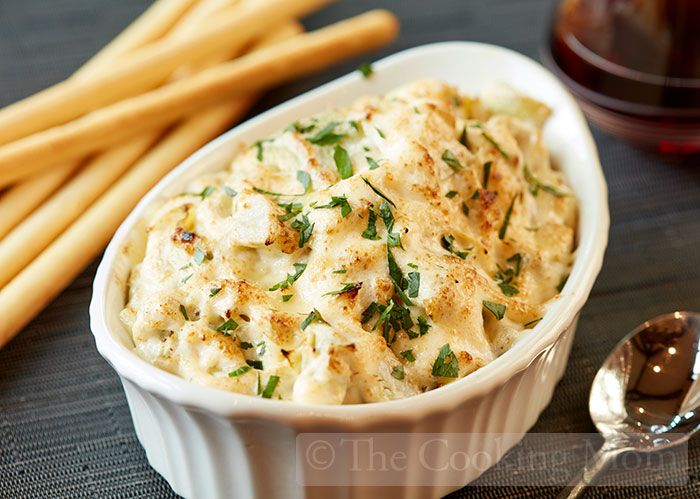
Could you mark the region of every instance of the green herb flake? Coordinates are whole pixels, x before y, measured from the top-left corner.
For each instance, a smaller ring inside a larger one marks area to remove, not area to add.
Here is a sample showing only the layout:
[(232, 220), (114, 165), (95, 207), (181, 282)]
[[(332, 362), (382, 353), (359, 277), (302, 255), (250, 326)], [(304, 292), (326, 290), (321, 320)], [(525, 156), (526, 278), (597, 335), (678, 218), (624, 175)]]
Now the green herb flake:
[(396, 204), (392, 201), (381, 191), (370, 183), (370, 182), (367, 178), (363, 177), (361, 177), (365, 184), (369, 186), (373, 192), (385, 200), (395, 208), (396, 208)]
[(284, 289), (286, 289), (296, 281), (303, 273), (307, 267), (307, 263), (293, 263), (294, 271), (292, 274), (288, 274), (285, 279), (279, 282), (270, 288), (269, 287), (269, 291), (274, 291)]
[(491, 135), (482, 128), (482, 135), (486, 140), (492, 144), (501, 155), (504, 159), (508, 160), (510, 157), (509, 155)]
[(282, 300), (283, 302), (287, 302), (291, 300), (293, 296), (292, 294), (285, 294), (287, 295), (282, 295)]
[(380, 325), (387, 321), (391, 314), (393, 310), (395, 305), (394, 300), (390, 299), (387, 305), (381, 313), (377, 321), (371, 330), (373, 331), (377, 329)]
[(339, 270), (335, 270), (331, 273), (336, 274), (343, 274), (347, 273), (347, 269), (337, 269)]
[(529, 328), (535, 325), (541, 321), (542, 319), (542, 317), (540, 317), (528, 322), (523, 325), (524, 328)]
[(375, 128), (376, 130), (379, 135), (382, 139), (385, 139), (386, 137), (383, 131), (380, 129), (376, 127)]
[(264, 389), (261, 394), (262, 398), (270, 399), (272, 396), (278, 384), (280, 377), (274, 375), (269, 377), (268, 381)]
[(329, 209), (337, 207), (341, 207), (341, 215), (344, 219), (352, 210), (350, 205), (345, 195), (341, 196), (332, 196), (331, 200), (328, 204), (319, 206), (315, 206), (314, 209)]
[(205, 260), (209, 260), (213, 257), (210, 254), (197, 247), (194, 252), (194, 260), (197, 265), (201, 265), (203, 264)]
[(458, 193), (457, 191), (451, 190), (444, 196), (449, 199), (453, 199)]
[(301, 248), (308, 242), (312, 234), (315, 224), (310, 223), (309, 219), (306, 215), (302, 215), (301, 219), (296, 219), (291, 225), (291, 227), (300, 232), (300, 236), (298, 245)]
[(263, 362), (260, 360), (246, 360), (247, 364), (254, 369), (259, 370), (263, 370)]
[(528, 189), (534, 197), (538, 195), (540, 189), (552, 195), (559, 197), (564, 197), (568, 195), (567, 193), (556, 188), (550, 185), (545, 184), (536, 179), (527, 166), (525, 164), (523, 174), (524, 172), (524, 177), (528, 184)]
[(335, 145), (333, 157), (339, 175), (341, 179), (345, 179), (350, 178), (353, 174), (353, 169), (351, 161), (348, 152), (341, 145)]
[(468, 138), (467, 128), (465, 125), (460, 136), (459, 141), (467, 150), (471, 150), (470, 149)]
[(249, 365), (245, 365), (240, 367), (235, 370), (228, 373), (228, 377), (237, 377), (242, 375), (250, 371), (251, 367)]
[(404, 249), (404, 248), (401, 241), (400, 235), (401, 234), (396, 232), (392, 232), (387, 234), (387, 245), (390, 247), (398, 247), (402, 249)]
[(254, 143), (254, 145), (257, 151), (256, 156), (257, 160), (261, 162), (263, 161), (263, 146), (264, 140), (259, 140)]
[(406, 264), (410, 267), (414, 269), (418, 269), (419, 267), (415, 263), (409, 262), (411, 263)]
[(281, 222), (285, 222), (297, 216), (302, 210), (304, 206), (300, 203), (278, 203), (278, 205), (285, 210), (285, 214), (281, 215), (277, 217)]
[(514, 270), (515, 276), (519, 276), (521, 270), (522, 262), (522, 257), (520, 253), (516, 253), (507, 259), (507, 262), (512, 263), (516, 266)]
[(418, 322), (420, 335), (421, 336), (425, 335), (432, 326), (428, 323), (428, 319), (424, 316), (420, 316), (417, 318)]
[(340, 123), (334, 121), (329, 123), (322, 129), (313, 136), (307, 139), (310, 143), (321, 146), (326, 145), (330, 145), (335, 144), (341, 141), (345, 136), (341, 134), (335, 134), (334, 131), (339, 124)]
[(300, 327), (302, 331), (306, 329), (312, 322), (317, 321), (321, 321), (325, 322), (322, 317), (320, 313), (315, 308), (313, 311), (309, 313), (305, 319), (301, 323)]
[(498, 285), (504, 295), (510, 297), (517, 295), (519, 292), (518, 288), (514, 287), (512, 284), (505, 282), (499, 282)]
[(372, 170), (379, 168), (381, 166), (372, 158), (367, 156), (365, 158), (369, 166), (369, 169)]
[(357, 292), (362, 286), (362, 282), (358, 282), (354, 283), (343, 283), (343, 287), (341, 289), (325, 293), (323, 296), (336, 295), (341, 295), (341, 294)]
[(457, 250), (454, 246), (454, 236), (450, 234), (446, 235), (443, 235), (441, 239), (441, 244), (444, 249), (460, 258), (464, 260), (468, 255), (472, 248), (469, 248), (463, 251)]
[(358, 68), (358, 70), (362, 75), (365, 79), (367, 79), (371, 77), (373, 73), (374, 72), (371, 64), (369, 63), (362, 63)]
[(250, 349), (254, 347), (254, 346), (252, 343), (244, 341), (241, 341), (240, 344), (240, 348), (244, 350)]
[(408, 286), (407, 289), (407, 293), (409, 297), (414, 298), (418, 297), (418, 295), (420, 284), (420, 272), (409, 272), (407, 275), (407, 282)]
[(440, 377), (447, 377), (456, 378), (459, 374), (459, 367), (457, 359), (454, 353), (453, 353), (449, 344), (445, 344), (441, 348), (438, 355), (432, 367), (432, 375)]
[(230, 332), (234, 331), (238, 328), (238, 324), (235, 320), (231, 319), (226, 320), (226, 321), (216, 328), (216, 331), (221, 332), (228, 336)]
[(228, 196), (233, 198), (233, 197), (237, 196), (238, 192), (234, 189), (228, 186), (225, 185), (222, 187), (224, 191)]
[(218, 294), (221, 290), (223, 288), (219, 287), (216, 287), (218, 288), (211, 288), (209, 293), (209, 297), (213, 297)]
[(376, 302), (372, 302), (362, 313), (361, 318), (361, 323), (364, 324), (368, 322), (379, 310), (379, 306)]
[(498, 235), (500, 240), (504, 240), (508, 228), (511, 216), (515, 201), (517, 196), (514, 196), (506, 212), (502, 226), (500, 227)]
[(441, 159), (449, 166), (456, 171), (462, 170), (464, 167), (452, 152), (446, 149), (442, 154)]
[(483, 177), (482, 184), (484, 189), (487, 189), (489, 181), (492, 164), (492, 161), (487, 161), (484, 165)]
[(210, 196), (215, 190), (216, 189), (214, 186), (208, 185), (197, 195), (203, 200)]
[(381, 218), (385, 225), (387, 232), (392, 232), (394, 225), (394, 218), (388, 203), (384, 201), (380, 204), (379, 210), (379, 214)]
[(468, 206), (464, 201), (461, 206), (462, 211), (465, 216), (469, 216), (469, 208)]
[(376, 224), (377, 216), (376, 212), (373, 207), (369, 207), (368, 212), (368, 225), (366, 229), (362, 233), (362, 237), (366, 239), (373, 240), (378, 240), (379, 236), (377, 234)]
[(404, 369), (402, 365), (396, 365), (398, 366), (394, 366), (391, 372), (391, 376), (398, 380), (403, 380), (405, 376)]
[(506, 305), (485, 300), (482, 303), (485, 308), (494, 315), (497, 320), (501, 320), (504, 318), (506, 310)]
[(403, 358), (410, 362), (415, 362), (416, 359), (414, 353), (412, 349), (407, 350), (403, 351), (400, 354)]
[(295, 194), (288, 194), (271, 191), (260, 188), (259, 187), (253, 186), (252, 188), (254, 192), (260, 193), (261, 194), (279, 197), (280, 196), (290, 197), (294, 197), (303, 196), (304, 194), (305, 193)]
[(179, 311), (186, 321), (190, 321), (186, 307), (184, 305), (180, 304), (179, 307)]
[(312, 189), (312, 181), (309, 173), (301, 170), (297, 171), (297, 180), (301, 183), (304, 188), (304, 193), (309, 193)]

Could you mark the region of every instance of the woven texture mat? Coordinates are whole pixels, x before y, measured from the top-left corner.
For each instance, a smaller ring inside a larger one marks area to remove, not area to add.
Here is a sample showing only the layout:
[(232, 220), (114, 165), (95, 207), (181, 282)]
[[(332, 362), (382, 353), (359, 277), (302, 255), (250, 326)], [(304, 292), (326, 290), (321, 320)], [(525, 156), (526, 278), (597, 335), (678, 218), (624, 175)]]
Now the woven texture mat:
[[(117, 376), (96, 351), (88, 326), (88, 308), (94, 264), (9, 345), (0, 351), (0, 497), (173, 497), (168, 484), (149, 466), (134, 433), (127, 405)], [(569, 366), (550, 404), (533, 430), (539, 432), (594, 432), (587, 410), (588, 390), (596, 370), (617, 340), (646, 318), (677, 309), (700, 310), (700, 159), (674, 163), (633, 149), (611, 137), (594, 131), (609, 187), (612, 225), (604, 269), (582, 314)], [(140, 13), (150, 3), (144, 0), (0, 0), (0, 105), (6, 105), (66, 77)], [(436, 0), (428, 3), (423, 0), (344, 0), (309, 18), (305, 24), (311, 28), (381, 5), (401, 16), (403, 32), (399, 41), (376, 57), (423, 43), (448, 40), (473, 40), (504, 45), (537, 59), (552, 5), (549, 0)], [(684, 487), (603, 487), (590, 490), (587, 497), (700, 497), (700, 446), (690, 443), (690, 479)], [(476, 482), (483, 487), (469, 487), (455, 493), (455, 497), (550, 497), (556, 495), (556, 488), (511, 487), (511, 473), (497, 465)], [(260, 111), (356, 68), (358, 60), (269, 93), (255, 111)]]

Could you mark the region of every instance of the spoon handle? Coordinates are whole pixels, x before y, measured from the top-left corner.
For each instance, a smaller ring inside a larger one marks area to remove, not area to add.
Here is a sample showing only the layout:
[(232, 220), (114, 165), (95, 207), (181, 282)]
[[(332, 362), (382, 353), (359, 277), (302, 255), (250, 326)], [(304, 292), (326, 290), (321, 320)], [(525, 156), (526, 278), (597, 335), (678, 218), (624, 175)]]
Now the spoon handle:
[(574, 475), (570, 483), (558, 494), (557, 499), (572, 499), (580, 497), (583, 493), (586, 487), (593, 483), (598, 475), (604, 471), (613, 461), (617, 455), (625, 450), (610, 445), (606, 442), (580, 472)]

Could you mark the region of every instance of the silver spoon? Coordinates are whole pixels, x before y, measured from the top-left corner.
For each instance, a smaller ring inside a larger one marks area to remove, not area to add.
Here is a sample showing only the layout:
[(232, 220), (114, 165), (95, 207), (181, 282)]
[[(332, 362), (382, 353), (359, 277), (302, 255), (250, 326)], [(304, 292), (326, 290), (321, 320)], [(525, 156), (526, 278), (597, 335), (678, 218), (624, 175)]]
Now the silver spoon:
[(654, 318), (640, 325), (622, 340), (604, 362), (593, 381), (589, 402), (590, 417), (605, 441), (591, 461), (559, 495), (558, 499), (579, 497), (587, 485), (592, 484), (597, 476), (609, 466), (619, 454), (629, 451), (646, 452), (669, 448), (686, 441), (700, 429), (700, 314), (689, 312), (675, 312)]

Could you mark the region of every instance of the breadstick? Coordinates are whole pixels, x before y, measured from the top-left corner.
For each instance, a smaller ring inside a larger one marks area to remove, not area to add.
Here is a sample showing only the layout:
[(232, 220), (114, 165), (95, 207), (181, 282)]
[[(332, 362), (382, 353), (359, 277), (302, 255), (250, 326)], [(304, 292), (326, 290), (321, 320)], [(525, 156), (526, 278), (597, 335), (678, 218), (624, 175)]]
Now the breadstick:
[[(7, 310), (6, 320), (0, 321), (0, 349), (22, 329), (82, 271), (104, 248), (121, 222), (146, 192), (174, 167), (204, 144), (218, 135), (232, 123), (243, 118), (257, 99), (257, 95), (249, 95), (231, 101), (215, 105), (188, 119), (174, 129), (146, 155), (141, 158), (133, 167), (29, 265), (0, 291), (0, 314)], [(303, 28), (297, 23), (292, 23), (260, 41), (258, 46), (270, 45), (298, 33)]]
[(90, 111), (158, 86), (178, 67), (212, 56), (227, 53), (237, 48), (241, 49), (255, 37), (287, 21), (306, 14), (330, 2), (332, 0), (253, 0), (229, 9), (212, 19), (206, 29), (196, 30), (184, 37), (171, 37), (155, 42), (133, 54), (130, 58), (91, 78), (68, 80), (0, 110), (0, 145), (76, 118)]
[[(157, 141), (160, 133), (151, 131), (124, 144), (100, 154), (93, 159), (68, 183), (10, 233), (7, 237), (0, 241), (0, 279), (0, 288), (8, 282), (28, 264), (80, 215)], [(290, 23), (275, 31), (274, 37), (262, 41), (259, 45), (272, 44), (282, 39), (292, 37), (303, 30), (298, 23)], [(182, 31), (174, 30), (171, 36), (177, 36)]]
[(382, 45), (395, 38), (398, 25), (395, 17), (386, 11), (376, 10), (307, 34), (299, 35), (276, 47), (264, 48), (230, 62), (206, 70), (191, 77), (99, 110), (72, 122), (29, 137), (0, 148), (0, 187), (63, 160), (83, 156), (89, 152), (161, 125), (223, 98), (259, 91), (328, 66), (340, 60)]
[[(198, 0), (157, 0), (129, 26), (78, 70), (72, 77), (88, 77), (104, 69), (117, 58), (159, 38), (169, 31)], [(71, 162), (56, 166), (49, 171), (40, 173), (21, 183), (11, 187), (0, 198), (0, 238), (2, 238), (62, 185), (80, 166), (80, 162)], [(199, 3), (192, 10), (199, 9), (205, 3)], [(186, 17), (194, 17), (194, 13)]]

